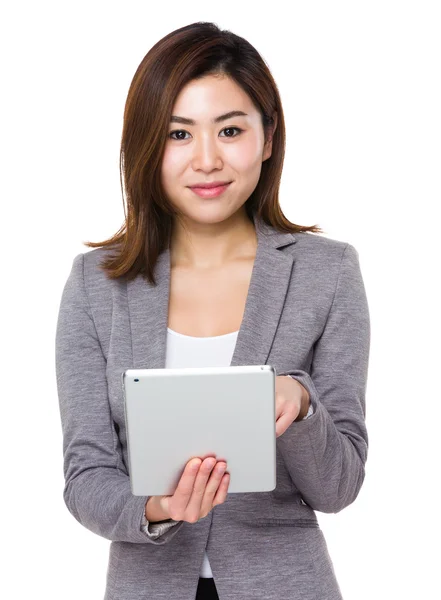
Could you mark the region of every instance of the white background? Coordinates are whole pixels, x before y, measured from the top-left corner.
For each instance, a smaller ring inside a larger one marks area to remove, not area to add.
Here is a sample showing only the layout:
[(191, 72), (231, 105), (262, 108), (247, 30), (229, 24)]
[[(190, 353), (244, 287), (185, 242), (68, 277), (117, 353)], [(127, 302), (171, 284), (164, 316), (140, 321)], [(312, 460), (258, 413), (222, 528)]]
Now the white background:
[(280, 202), (289, 219), (303, 225), (319, 224), (329, 237), (352, 243), (358, 251), (369, 302), (372, 332), (367, 402), (367, 421), (370, 443), (365, 482), (356, 502), (338, 514), (318, 514), (345, 600), (440, 599), (440, 496), (436, 489), (440, 476), (440, 306), (439, 225), (441, 145), (440, 91), (441, 23), (438, 2), (400, 0), (245, 3), (223, 1), (216, 10), (206, 2), (159, 3), (127, 2), (16, 2), (1, 10), (1, 49), (2, 279), (2, 431), (3, 469), (1, 502), (3, 557), (2, 594), (7, 600), (30, 598), (95, 600), (104, 596), (109, 541), (86, 530), (72, 517), (63, 503), (62, 443), (55, 375), (55, 330), (61, 293), (75, 255), (89, 250), (81, 242), (104, 240), (117, 231), (124, 218), (118, 170), (119, 149), (124, 103), (135, 70), (152, 45), (169, 32), (196, 21), (208, 20), (249, 40), (269, 65), (280, 91), (286, 119), (287, 148)]

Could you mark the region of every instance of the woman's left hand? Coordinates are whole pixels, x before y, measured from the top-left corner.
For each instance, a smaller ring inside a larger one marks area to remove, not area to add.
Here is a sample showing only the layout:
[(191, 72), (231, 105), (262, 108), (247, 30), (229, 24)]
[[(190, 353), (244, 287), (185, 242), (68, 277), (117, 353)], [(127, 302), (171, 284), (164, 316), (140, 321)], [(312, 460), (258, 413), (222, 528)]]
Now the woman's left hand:
[(305, 416), (308, 410), (310, 401), (308, 392), (305, 387), (301, 385), (298, 381), (289, 376), (282, 375), (276, 376), (275, 389), (275, 402), (276, 424), (276, 438), (283, 434), (293, 421), (300, 420)]

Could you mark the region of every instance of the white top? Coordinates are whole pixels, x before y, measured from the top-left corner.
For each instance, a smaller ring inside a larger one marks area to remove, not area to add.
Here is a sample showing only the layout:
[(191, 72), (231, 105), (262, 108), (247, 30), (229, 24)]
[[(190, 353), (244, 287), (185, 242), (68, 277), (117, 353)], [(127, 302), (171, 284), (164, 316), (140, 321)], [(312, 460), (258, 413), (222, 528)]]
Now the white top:
[[(182, 334), (167, 328), (166, 363), (164, 368), (182, 368), (218, 366), (229, 366), (234, 352), (238, 331), (218, 336), (206, 337), (195, 337)], [(144, 515), (141, 529), (150, 537), (156, 539), (179, 522), (172, 519), (166, 522), (149, 524)], [(200, 577), (207, 578), (213, 577), (207, 554), (205, 551), (203, 562), (200, 573)], [(305, 418), (313, 414), (312, 404)]]

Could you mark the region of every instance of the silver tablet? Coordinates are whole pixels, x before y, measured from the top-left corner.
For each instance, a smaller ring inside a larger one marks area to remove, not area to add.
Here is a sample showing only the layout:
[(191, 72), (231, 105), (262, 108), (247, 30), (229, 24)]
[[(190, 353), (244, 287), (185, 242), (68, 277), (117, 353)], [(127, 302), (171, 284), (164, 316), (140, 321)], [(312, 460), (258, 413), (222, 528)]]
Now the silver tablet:
[(122, 372), (122, 377), (131, 487), (132, 495), (173, 495), (188, 460), (195, 457), (203, 459), (210, 456), (226, 460), (230, 479), (228, 493), (270, 491), (276, 488), (275, 369), (269, 365), (149, 369), (129, 369)]

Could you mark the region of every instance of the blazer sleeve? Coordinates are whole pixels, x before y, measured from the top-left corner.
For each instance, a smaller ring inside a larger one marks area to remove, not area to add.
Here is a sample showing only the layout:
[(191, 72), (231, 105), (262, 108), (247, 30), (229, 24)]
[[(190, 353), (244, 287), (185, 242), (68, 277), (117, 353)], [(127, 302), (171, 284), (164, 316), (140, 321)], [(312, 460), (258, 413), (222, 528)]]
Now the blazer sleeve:
[(365, 421), (366, 410), (365, 403), (370, 345), (370, 321), (368, 304), (357, 251), (352, 245), (347, 244), (344, 249), (332, 304), (323, 332), (314, 345), (311, 372), (293, 370), (286, 373), (298, 380), (308, 391), (314, 412), (309, 418), (293, 423), (276, 441), (285, 462), (293, 483), (309, 506), (324, 513), (337, 513), (349, 505), (356, 499), (365, 477), (365, 467), (368, 451), (368, 437)]
[(64, 500), (71, 514), (84, 526), (93, 532), (109, 540), (162, 545), (172, 539), (183, 525), (182, 520), (155, 540), (141, 529), (148, 496), (136, 496), (131, 493), (130, 480), (121, 455), (108, 400), (106, 364), (88, 301), (84, 280), (84, 254), (79, 254), (74, 258), (72, 267), (62, 293), (56, 330), (55, 353), (57, 386), (63, 437), (64, 475), (65, 479)]

